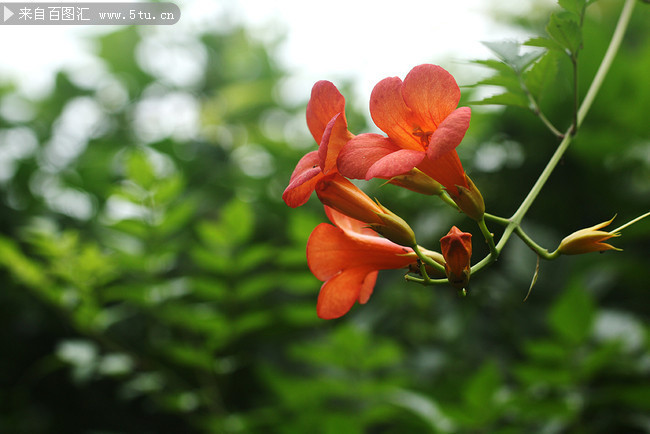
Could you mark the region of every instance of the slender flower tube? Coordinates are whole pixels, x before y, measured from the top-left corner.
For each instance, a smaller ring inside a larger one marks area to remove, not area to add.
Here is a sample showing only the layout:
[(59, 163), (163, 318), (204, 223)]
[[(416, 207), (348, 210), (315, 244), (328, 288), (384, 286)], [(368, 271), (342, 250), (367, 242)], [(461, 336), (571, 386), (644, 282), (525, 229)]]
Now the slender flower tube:
[(333, 225), (322, 223), (316, 227), (310, 236), (307, 246), (307, 259), (310, 270), (319, 280), (324, 281), (318, 297), (317, 314), (321, 319), (333, 319), (345, 315), (357, 301), (362, 304), (367, 302), (373, 291), (379, 270), (404, 268), (417, 261), (417, 256), (412, 249), (394, 243), (377, 235), (362, 222), (348, 217), (326, 206), (325, 211)]
[(471, 234), (460, 231), (457, 227), (453, 226), (447, 235), (440, 239), (442, 254), (445, 260), (445, 269), (449, 282), (455, 287), (459, 289), (465, 288), (469, 282), (471, 267), (470, 263), (472, 251)]
[(322, 203), (354, 219), (364, 222), (371, 228), (393, 242), (411, 247), (416, 244), (414, 232), (404, 220), (380, 204), (374, 201), (350, 181), (338, 174), (334, 173), (319, 180), (315, 188), (317, 195)]
[(608, 250), (622, 250), (603, 242), (611, 238), (621, 236), (617, 231), (607, 232), (599, 230), (608, 225), (615, 219), (613, 217), (611, 220), (598, 224), (589, 228), (579, 230), (564, 238), (559, 245), (558, 250), (561, 254), (570, 255), (580, 254), (592, 252), (600, 252)]
[(336, 161), (341, 148), (354, 136), (348, 131), (345, 113), (345, 100), (336, 87), (330, 81), (319, 81), (313, 86), (311, 95), (306, 112), (307, 123), (312, 135), (319, 146), (318, 150), (307, 153), (298, 163), (291, 176), (289, 183), (282, 196), (287, 205), (294, 208), (304, 204), (309, 198), (317, 182), (326, 175), (338, 172)]

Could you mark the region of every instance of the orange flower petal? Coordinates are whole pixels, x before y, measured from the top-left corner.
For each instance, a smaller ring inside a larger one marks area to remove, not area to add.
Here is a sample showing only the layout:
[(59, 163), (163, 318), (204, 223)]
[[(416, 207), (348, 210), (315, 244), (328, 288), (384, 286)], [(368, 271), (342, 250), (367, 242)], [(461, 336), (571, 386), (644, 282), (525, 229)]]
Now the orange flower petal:
[(291, 176), (289, 184), (283, 193), (282, 197), (286, 204), (293, 208), (303, 205), (309, 198), (316, 184), (323, 176), (319, 164), (318, 151), (312, 151), (303, 156), (296, 166)]
[(346, 314), (358, 299), (365, 279), (370, 270), (361, 268), (355, 268), (346, 270), (336, 275), (323, 284), (318, 297), (317, 306), (317, 315), (323, 319), (333, 319), (338, 318)]
[(357, 136), (348, 142), (340, 152), (337, 164), (339, 172), (346, 177), (354, 179), (364, 179), (368, 180), (374, 177), (386, 179), (406, 173), (422, 161), (425, 155), (421, 150), (403, 149), (392, 140), (377, 134), (368, 133)]
[(336, 226), (345, 232), (347, 236), (351, 237), (366, 236), (377, 238), (378, 234), (372, 229), (368, 228), (367, 224), (358, 220), (351, 218), (336, 210), (327, 206), (324, 206), (325, 213), (330, 221)]
[(461, 143), (470, 124), (471, 110), (469, 107), (462, 107), (455, 110), (441, 122), (430, 138), (427, 154), (428, 158), (432, 160), (439, 158), (450, 151), (454, 149)]
[(358, 300), (360, 304), (365, 304), (369, 299), (374, 289), (374, 288), (378, 274), (378, 271), (373, 271), (368, 274), (364, 279), (361, 287)]
[(310, 99), (307, 106), (306, 115), (308, 127), (316, 142), (320, 143), (326, 127), (333, 117), (341, 113), (347, 129), (347, 124), (344, 113), (345, 107), (345, 100), (334, 84), (325, 80), (321, 80), (314, 84), (312, 90)]
[(422, 151), (424, 149), (419, 139), (412, 134), (415, 126), (412, 121), (413, 114), (407, 105), (406, 105), (402, 96), (402, 81), (397, 76), (380, 81), (374, 88), (371, 94), (370, 105), (370, 110), (371, 116), (375, 124), (391, 138), (395, 140), (400, 147), (408, 149), (418, 150)]
[(347, 129), (347, 125), (343, 114), (339, 113), (333, 117), (327, 125), (323, 133), (322, 139), (320, 143), (318, 151), (321, 170), (326, 174), (336, 167), (338, 155), (342, 148), (354, 137)]
[(465, 172), (455, 149), (448, 152), (435, 160), (426, 158), (416, 167), (444, 186), (449, 193), (453, 195), (459, 194), (456, 184), (468, 188), (467, 180), (465, 178)]
[(308, 265), (313, 274), (320, 280), (326, 280), (340, 271), (345, 269), (362, 267), (371, 270), (396, 269), (403, 268), (413, 261), (412, 252), (410, 248), (398, 245), (382, 237), (360, 234), (355, 234), (351, 236), (340, 228), (322, 222), (314, 230), (310, 236), (307, 246), (307, 257)]
[(369, 168), (377, 161), (385, 156), (402, 148), (389, 138), (373, 133), (365, 133), (355, 137), (346, 144), (339, 154), (337, 162), (339, 173), (348, 178), (355, 179), (365, 179)]
[(374, 178), (388, 179), (408, 172), (421, 162), (425, 157), (425, 153), (421, 151), (417, 151), (408, 149), (400, 149), (376, 161), (369, 169), (365, 178), (367, 180)]
[(460, 90), (453, 76), (439, 66), (430, 64), (423, 64), (413, 68), (405, 78), (402, 90), (403, 99), (407, 107), (412, 111), (414, 122), (424, 131), (434, 131), (457, 106), (460, 99)]

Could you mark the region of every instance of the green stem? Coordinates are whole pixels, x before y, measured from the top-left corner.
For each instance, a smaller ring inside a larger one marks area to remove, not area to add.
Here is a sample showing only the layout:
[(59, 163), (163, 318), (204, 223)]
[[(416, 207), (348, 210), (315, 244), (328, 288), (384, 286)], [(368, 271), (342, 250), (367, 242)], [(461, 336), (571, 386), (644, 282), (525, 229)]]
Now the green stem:
[(540, 119), (549, 130), (557, 137), (561, 139), (564, 137), (563, 133), (562, 133), (556, 128), (555, 127), (539, 108), (533, 112), (540, 118)]
[(495, 261), (500, 253), (496, 248), (494, 241), (493, 235), (487, 227), (485, 222), (485, 218), (483, 218), (477, 222), (480, 229), (489, 247), (491, 256), (494, 256)]
[(443, 191), (439, 196), (440, 199), (447, 204), (453, 208), (458, 211), (460, 211), (460, 210), (458, 206), (449, 195), (449, 194)]
[(614, 234), (619, 232), (629, 226), (649, 216), (650, 216), (650, 212), (648, 212), (619, 227), (611, 231), (610, 233)]
[(486, 220), (494, 222), (503, 226), (507, 226), (510, 224), (510, 220), (506, 218), (501, 217), (487, 213), (486, 214), (485, 212), (484, 217)]
[(540, 257), (547, 260), (551, 260), (556, 258), (559, 256), (559, 252), (557, 251), (550, 253), (545, 249), (537, 244), (522, 230), (521, 226), (516, 226), (514, 231), (517, 236), (529, 247)]
[(636, 1), (637, 0), (626, 0), (610, 43), (599, 68), (586, 95), (578, 112), (577, 121), (579, 127), (581, 125), (594, 100), (617, 53), (630, 20)]
[(579, 100), (578, 69), (577, 52), (571, 55), (571, 60), (573, 67), (573, 85), (574, 91), (573, 106), (573, 118), (572, 125), (570, 129), (572, 135), (576, 134), (578, 130), (578, 120)]
[[(509, 226), (519, 226), (523, 218), (566, 151), (572, 140), (572, 131), (575, 126), (576, 130), (582, 123), (594, 100), (619, 48), (624, 33), (629, 23), (634, 5), (636, 0), (626, 0), (620, 17), (606, 53), (583, 101), (577, 113), (576, 125), (572, 125), (558, 147), (529, 193), (513, 215)], [(505, 232), (499, 244), (505, 239), (506, 235)]]
[[(422, 263), (430, 266), (444, 274), (446, 274), (444, 266), (435, 261), (431, 258), (423, 253), (418, 245), (413, 246), (413, 250), (416, 254)], [(426, 270), (423, 275), (424, 277), (426, 274)], [(426, 278), (428, 279), (428, 275)]]
[[(474, 274), (494, 262), (512, 234), (516, 233), (522, 240), (538, 254), (546, 259), (552, 259), (559, 255), (558, 251), (550, 253), (533, 242), (523, 231), (520, 227), (521, 222), (555, 168), (568, 148), (572, 140), (574, 132), (580, 127), (594, 100), (612, 64), (630, 20), (636, 0), (626, 0), (608, 48), (596, 74), (577, 112), (574, 122), (564, 135), (558, 147), (530, 191), (511, 218), (507, 219), (489, 214), (485, 214), (484, 218), (505, 226), (504, 232), (492, 252), (471, 268), (471, 273)], [(441, 266), (417, 251), (420, 249), (414, 249), (420, 258), (426, 263), (435, 267)], [(612, 232), (620, 230), (630, 224), (650, 215), (647, 213)], [(406, 275), (407, 280), (423, 283), (423, 279)], [(446, 279), (430, 280), (430, 283), (445, 283)]]
[(551, 123), (541, 110), (536, 100), (529, 90), (524, 81), (520, 73), (518, 73), (520, 85), (526, 94), (530, 104), (530, 109), (555, 136), (559, 138), (563, 138), (563, 134)]
[(404, 277), (406, 281), (411, 282), (418, 283), (424, 285), (432, 285), (449, 284), (449, 283), (448, 279), (431, 279), (425, 280), (424, 278), (420, 278), (407, 274)]

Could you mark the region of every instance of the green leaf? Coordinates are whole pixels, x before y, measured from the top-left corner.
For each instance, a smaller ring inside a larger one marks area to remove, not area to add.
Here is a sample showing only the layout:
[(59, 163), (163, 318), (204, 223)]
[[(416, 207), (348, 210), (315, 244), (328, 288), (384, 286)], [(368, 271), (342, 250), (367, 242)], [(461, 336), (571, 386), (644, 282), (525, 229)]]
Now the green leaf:
[(0, 266), (6, 267), (14, 278), (18, 281), (30, 287), (37, 288), (45, 288), (50, 284), (41, 266), (37, 263), (31, 260), (20, 251), (20, 249), (13, 241), (0, 236)]
[(153, 199), (156, 204), (167, 204), (177, 198), (183, 191), (186, 185), (184, 178), (179, 174), (175, 174), (163, 179), (158, 180), (155, 190), (153, 193)]
[(266, 244), (258, 244), (248, 248), (239, 253), (236, 258), (236, 263), (234, 264), (234, 272), (241, 273), (246, 273), (260, 267), (271, 260), (277, 253), (273, 246)]
[(486, 60), (473, 60), (472, 63), (478, 64), (495, 70), (502, 73), (507, 74), (511, 74), (514, 72), (511, 67), (507, 64), (501, 61), (493, 59), (488, 59)]
[(530, 64), (541, 56), (543, 52), (537, 49), (536, 51), (525, 53), (521, 55), (515, 60), (514, 64), (515, 68), (519, 71), (524, 71)]
[(322, 320), (317, 316), (316, 311), (315, 302), (305, 303), (299, 304), (294, 302), (291, 304), (275, 309), (275, 311), (279, 313), (283, 320), (289, 324), (304, 327), (322, 324)]
[(524, 350), (529, 357), (543, 363), (549, 362), (552, 363), (564, 363), (567, 359), (568, 355), (568, 351), (567, 347), (556, 341), (548, 340), (538, 340), (525, 343)]
[(131, 95), (137, 95), (144, 89), (146, 84), (152, 81), (152, 77), (141, 69), (136, 60), (136, 51), (139, 45), (140, 38), (138, 30), (133, 26), (126, 26), (118, 31), (107, 34), (97, 38), (98, 50), (98, 54), (102, 59), (110, 71), (131, 79), (125, 81), (129, 88)]
[(254, 218), (252, 210), (249, 203), (237, 200), (233, 200), (226, 205), (221, 211), (221, 218), (220, 223), (223, 235), (229, 239), (237, 243), (245, 242), (252, 234), (254, 227)]
[(167, 236), (183, 229), (195, 214), (197, 207), (197, 201), (192, 198), (187, 199), (182, 201), (167, 209), (161, 224), (158, 226), (157, 231), (160, 236)]
[(502, 93), (504, 94), (494, 95), (486, 98), (480, 101), (472, 102), (470, 104), (481, 105), (501, 105), (516, 106), (525, 108), (529, 108), (529, 102), (525, 95), (521, 94), (507, 93)]
[(203, 248), (202, 246), (194, 246), (190, 251), (190, 255), (197, 266), (204, 270), (219, 273), (230, 274), (232, 267), (232, 261), (231, 259), (224, 250)]
[(222, 299), (226, 296), (228, 289), (226, 282), (220, 279), (216, 279), (211, 277), (202, 276), (200, 277), (195, 277), (191, 279), (191, 292), (202, 299), (213, 301)]
[(581, 29), (573, 14), (565, 12), (558, 12), (551, 15), (548, 25), (546, 26), (546, 30), (550, 37), (570, 53), (573, 58), (576, 55), (582, 43), (582, 34)]
[[(289, 216), (288, 234), (292, 241), (296, 244), (303, 246), (306, 244), (311, 232), (318, 224), (323, 222), (322, 218), (317, 217), (313, 214), (296, 208)], [(304, 257), (304, 248), (300, 247), (302, 251)]]
[(242, 242), (246, 241), (252, 235), (254, 222), (253, 213), (249, 204), (238, 200), (234, 200), (227, 205), (226, 205), (222, 211), (221, 218), (221, 223), (231, 238), (237, 241)]
[(441, 410), (438, 404), (431, 397), (424, 394), (409, 390), (403, 389), (398, 389), (388, 395), (391, 403), (412, 413), (420, 418), (435, 432), (454, 432), (454, 426), (451, 421)]
[(515, 41), (509, 41), (487, 42), (484, 41), (483, 44), (497, 55), (501, 59), (508, 64), (512, 65), (518, 58), (521, 44)]
[(586, 7), (587, 3), (585, 0), (558, 0), (558, 4), (567, 11), (572, 13), (579, 17), (581, 16), (584, 8)]
[(483, 85), (498, 86), (506, 88), (509, 91), (516, 94), (520, 93), (523, 94), (518, 77), (514, 74), (511, 75), (513, 76), (497, 75), (484, 79), (477, 83), (477, 85)]
[(197, 226), (197, 230), (203, 242), (214, 248), (233, 247), (248, 240), (252, 234), (254, 227), (254, 217), (250, 206), (248, 203), (236, 200), (232, 200), (221, 209), (219, 222), (209, 221), (200, 222)]
[(558, 58), (559, 54), (555, 51), (547, 51), (524, 75), (524, 81), (528, 90), (535, 100), (539, 102), (543, 93), (548, 86), (555, 81), (558, 69)]
[(566, 386), (572, 384), (574, 381), (574, 376), (572, 372), (564, 367), (556, 365), (550, 366), (535, 365), (531, 364), (525, 364), (527, 365), (516, 366), (513, 372), (518, 380), (528, 386), (536, 386), (540, 385), (549, 386)]
[(156, 306), (152, 313), (169, 324), (190, 331), (213, 338), (226, 338), (230, 332), (228, 322), (224, 315), (217, 311), (208, 303), (192, 304), (168, 303), (167, 304)]
[(554, 50), (564, 52), (564, 48), (558, 43), (554, 40), (543, 37), (538, 37), (534, 38), (531, 38), (522, 45), (537, 47), (546, 48), (550, 50)]
[(243, 315), (236, 317), (232, 322), (230, 326), (230, 331), (234, 336), (253, 333), (269, 328), (272, 323), (274, 313), (268, 310), (264, 310), (266, 311), (250, 312), (250, 311)]
[(579, 286), (573, 285), (562, 295), (553, 307), (550, 313), (549, 320), (550, 325), (558, 335), (567, 341), (572, 344), (578, 344), (583, 342), (590, 334), (594, 320), (595, 310), (595, 306), (591, 297)]
[(166, 355), (175, 362), (191, 368), (195, 368), (211, 372), (213, 371), (214, 363), (213, 356), (202, 348), (200, 349), (187, 345), (169, 342), (160, 348), (161, 352)]
[(581, 372), (584, 376), (589, 377), (593, 376), (599, 372), (606, 372), (612, 368), (620, 358), (621, 354), (621, 346), (620, 342), (615, 341), (611, 342), (605, 343), (595, 349), (585, 357), (581, 365)]
[(259, 299), (274, 288), (277, 283), (277, 281), (274, 275), (269, 273), (264, 274), (253, 275), (243, 280), (238, 284), (235, 292), (234, 293), (239, 300), (252, 300)]
[[(491, 50), (501, 59), (515, 71), (518, 72), (523, 70), (534, 60), (542, 54), (538, 52), (531, 52), (520, 54), (521, 43), (514, 41), (501, 41), (499, 42), (483, 42), (483, 44)], [(506, 71), (500, 71), (503, 73)]]
[(615, 398), (617, 402), (623, 403), (626, 407), (637, 408), (646, 412), (650, 411), (650, 393), (647, 392), (650, 390), (650, 382), (646, 379), (638, 383), (640, 384), (623, 384), (607, 387), (603, 392), (603, 396)]
[(485, 413), (491, 407), (493, 407), (495, 395), (501, 385), (502, 381), (500, 373), (497, 366), (494, 362), (490, 361), (483, 364), (479, 370), (474, 373), (465, 386), (464, 393), (464, 399), (467, 406), (476, 412)]
[(134, 151), (127, 157), (126, 166), (126, 174), (129, 179), (146, 190), (151, 190), (152, 186), (156, 179), (156, 176), (153, 167), (144, 151), (139, 149)]

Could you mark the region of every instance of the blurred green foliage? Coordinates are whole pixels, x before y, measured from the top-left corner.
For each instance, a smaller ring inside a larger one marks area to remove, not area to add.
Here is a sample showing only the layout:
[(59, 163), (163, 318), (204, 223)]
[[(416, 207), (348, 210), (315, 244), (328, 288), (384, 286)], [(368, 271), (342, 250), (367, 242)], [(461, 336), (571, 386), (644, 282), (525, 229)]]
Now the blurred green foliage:
[[(60, 72), (49, 96), (32, 101), (8, 84), (0, 88), (0, 346), (0, 431), (13, 433), (312, 432), (650, 432), (649, 226), (646, 221), (628, 229), (615, 242), (624, 252), (563, 258), (541, 265), (539, 280), (527, 302), (522, 304), (535, 268), (535, 255), (516, 239), (511, 241), (496, 265), (473, 278), (469, 298), (459, 299), (452, 290), (406, 285), (399, 273), (383, 272), (371, 301), (337, 321), (323, 322), (315, 316), (315, 301), (320, 284), (308, 271), (304, 251), (309, 232), (326, 217), (316, 200), (290, 211), (280, 199), (297, 159), (315, 147), (304, 122), (304, 103), (293, 107), (280, 97), (286, 74), (272, 58), (273, 49), (255, 41), (241, 28), (168, 42), (155, 32), (128, 27), (97, 38), (100, 72), (93, 77)], [(552, 249), (566, 234), (617, 215), (624, 222), (650, 209), (650, 81), (649, 9), (640, 3), (618, 58), (579, 135), (525, 220), (525, 230)], [(515, 107), (494, 111), (475, 110), (470, 131), (459, 151), (466, 168), (483, 191), (489, 212), (506, 216), (513, 212), (544, 166), (557, 141), (531, 113)], [(469, 223), (437, 202), (426, 203), (409, 192), (369, 183), (366, 189), (409, 221), (426, 245), (433, 249), (452, 223), (470, 232)], [(551, 53), (536, 62), (524, 78), (553, 123), (564, 129), (571, 120), (570, 73), (564, 60)], [(620, 4), (601, 0), (585, 18), (580, 57), (580, 88), (583, 95), (609, 41)], [(147, 58), (147, 46), (163, 58), (177, 50), (193, 54), (194, 64), (183, 77)], [(569, 24), (544, 12), (521, 23), (532, 33)], [(351, 132), (367, 129), (364, 115), (348, 109)], [(528, 66), (532, 60), (505, 45), (494, 46)], [(508, 88), (507, 78), (483, 83)], [(486, 65), (506, 72), (497, 59)], [(476, 244), (476, 257), (488, 250)], [(576, 37), (559, 43), (573, 47)]]

